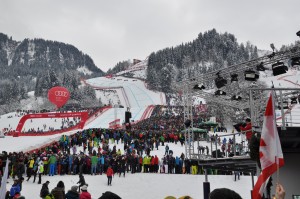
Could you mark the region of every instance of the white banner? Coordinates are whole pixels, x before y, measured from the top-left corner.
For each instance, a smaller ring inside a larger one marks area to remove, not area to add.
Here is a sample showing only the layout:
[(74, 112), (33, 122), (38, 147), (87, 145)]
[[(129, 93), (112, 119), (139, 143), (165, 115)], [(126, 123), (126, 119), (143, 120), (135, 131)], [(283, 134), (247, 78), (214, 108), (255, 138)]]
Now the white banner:
[(0, 199), (4, 199), (6, 194), (6, 190), (7, 192), (6, 188), (8, 175), (8, 167), (9, 161), (7, 158), (6, 163), (6, 165), (4, 173), (2, 179), (0, 191)]

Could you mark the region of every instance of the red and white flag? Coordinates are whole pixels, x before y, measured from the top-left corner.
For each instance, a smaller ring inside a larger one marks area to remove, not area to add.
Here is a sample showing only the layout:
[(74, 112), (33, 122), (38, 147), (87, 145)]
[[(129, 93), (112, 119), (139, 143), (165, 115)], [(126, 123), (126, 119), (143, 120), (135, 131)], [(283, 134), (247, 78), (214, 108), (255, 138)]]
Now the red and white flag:
[(274, 118), (275, 116), (274, 110), (274, 106), (272, 94), (270, 94), (265, 113), (264, 118), (262, 130), (259, 150), (260, 156), (260, 160), (262, 171), (253, 189), (252, 195), (252, 199), (261, 199), (269, 178), (272, 174), (276, 172), (278, 168), (283, 167), (284, 163), (283, 155), (280, 142), (276, 125)]

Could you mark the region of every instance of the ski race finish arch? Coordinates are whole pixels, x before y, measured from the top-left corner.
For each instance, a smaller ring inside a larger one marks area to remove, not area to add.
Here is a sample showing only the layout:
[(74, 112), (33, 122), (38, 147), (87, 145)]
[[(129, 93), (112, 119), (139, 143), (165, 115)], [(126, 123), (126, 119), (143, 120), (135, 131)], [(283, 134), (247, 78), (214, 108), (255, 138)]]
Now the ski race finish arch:
[(28, 114), (23, 116), (20, 120), (18, 124), (14, 135), (15, 137), (19, 136), (22, 130), (25, 123), (28, 119), (33, 119), (50, 118), (59, 118), (76, 117), (80, 117), (81, 119), (79, 123), (79, 124), (75, 125), (80, 129), (82, 129), (83, 128), (85, 123), (88, 118), (88, 112), (72, 112), (68, 113), (48, 113), (32, 114)]

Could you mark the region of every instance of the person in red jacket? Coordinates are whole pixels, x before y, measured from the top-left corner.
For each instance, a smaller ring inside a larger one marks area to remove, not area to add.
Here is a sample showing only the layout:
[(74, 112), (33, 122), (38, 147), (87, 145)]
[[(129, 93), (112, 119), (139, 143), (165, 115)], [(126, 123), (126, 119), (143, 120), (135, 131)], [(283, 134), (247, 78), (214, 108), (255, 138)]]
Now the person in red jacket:
[(159, 166), (158, 168), (159, 161), (157, 155), (155, 155), (154, 159), (153, 157), (154, 161), (154, 172), (157, 173), (158, 171)]
[(82, 191), (79, 196), (79, 199), (91, 199), (91, 195), (87, 190), (87, 185), (85, 185), (81, 187), (81, 191)]
[(107, 174), (108, 182), (108, 186), (111, 185), (112, 179), (113, 174), (114, 176), (114, 172), (112, 168), (110, 167), (112, 166), (109, 166), (106, 173)]
[(252, 119), (248, 118), (246, 120), (246, 125), (245, 127), (241, 126), (240, 125), (240, 130), (245, 132), (246, 134), (246, 138), (249, 144), (249, 142), (252, 136), (253, 132), (252, 131), (252, 127), (251, 120)]

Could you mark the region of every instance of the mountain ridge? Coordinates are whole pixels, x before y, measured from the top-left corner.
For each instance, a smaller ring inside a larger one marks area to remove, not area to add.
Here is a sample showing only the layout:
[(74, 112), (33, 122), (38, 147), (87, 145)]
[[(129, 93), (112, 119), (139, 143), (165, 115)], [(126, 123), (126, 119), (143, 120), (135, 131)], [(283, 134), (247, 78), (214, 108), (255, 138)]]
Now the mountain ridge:
[[(5, 73), (0, 72), (0, 76), (10, 76), (9, 72), (13, 72), (12, 76), (13, 75), (21, 76), (24, 75), (32, 75), (36, 76), (40, 71), (50, 68), (60, 71), (69, 70), (76, 70), (82, 73), (82, 75), (92, 74), (99, 76), (104, 75), (104, 72), (94, 64), (94, 62), (90, 56), (77, 49), (75, 46), (61, 42), (37, 38), (31, 39), (27, 38), (21, 41), (16, 41), (4, 34), (0, 32), (0, 66), (3, 70), (1, 71), (9, 71)], [(85, 74), (81, 71), (87, 71), (79, 69), (84, 67), (89, 70)], [(29, 68), (35, 70), (26, 70)]]

